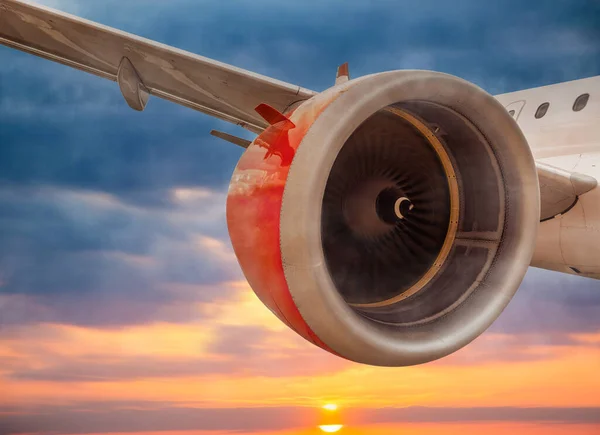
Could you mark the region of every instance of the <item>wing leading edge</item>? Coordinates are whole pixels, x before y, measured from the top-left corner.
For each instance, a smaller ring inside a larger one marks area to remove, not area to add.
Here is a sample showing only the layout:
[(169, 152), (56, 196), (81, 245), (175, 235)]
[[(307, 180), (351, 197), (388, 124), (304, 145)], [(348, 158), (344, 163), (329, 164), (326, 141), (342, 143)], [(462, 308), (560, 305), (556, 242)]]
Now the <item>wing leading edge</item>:
[(263, 102), (282, 112), (292, 104), (312, 97), (315, 93), (311, 91), (143, 38), (45, 7), (18, 0), (0, 0), (0, 43), (57, 62), (118, 82), (125, 98), (130, 106), (137, 110), (143, 110), (149, 94), (157, 96), (239, 125), (253, 132), (259, 133), (269, 124), (253, 109)]

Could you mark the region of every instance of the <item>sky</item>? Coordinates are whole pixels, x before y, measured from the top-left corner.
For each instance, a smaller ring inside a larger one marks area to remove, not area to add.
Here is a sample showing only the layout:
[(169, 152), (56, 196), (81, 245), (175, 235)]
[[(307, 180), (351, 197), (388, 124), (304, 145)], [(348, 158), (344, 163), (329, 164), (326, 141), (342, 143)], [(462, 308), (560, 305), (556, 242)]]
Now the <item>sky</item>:
[[(513, 301), (491, 328), (466, 348), (437, 362), (408, 368), (375, 368), (344, 361), (303, 341), (262, 306), (245, 281), (231, 248), (224, 217), (228, 182), (242, 149), (208, 135), (214, 128), (253, 139), (249, 132), (186, 108), (153, 97), (142, 114), (128, 108), (116, 84), (0, 46), (0, 433), (107, 434), (315, 434), (320, 423), (336, 421), (345, 425), (341, 433), (466, 434), (486, 432), (535, 434), (598, 433), (600, 422), (600, 282), (531, 268)], [(516, 1), (322, 1), (94, 0), (46, 0), (41, 3), (117, 28), (317, 91), (333, 85), (337, 65), (348, 61), (352, 77), (393, 69), (431, 69), (458, 75), (495, 94), (600, 74), (600, 4), (594, 0)], [(320, 407), (326, 402), (340, 405), (333, 415)]]

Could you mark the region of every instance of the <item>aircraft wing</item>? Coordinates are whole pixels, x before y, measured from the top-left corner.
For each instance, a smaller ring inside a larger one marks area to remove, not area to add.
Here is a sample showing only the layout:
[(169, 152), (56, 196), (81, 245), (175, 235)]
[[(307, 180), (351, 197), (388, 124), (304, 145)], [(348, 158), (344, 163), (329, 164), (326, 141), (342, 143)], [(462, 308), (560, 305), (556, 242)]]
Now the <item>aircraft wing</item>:
[(137, 110), (143, 110), (150, 94), (157, 96), (239, 125), (258, 134), (269, 124), (253, 109), (261, 103), (265, 103), (282, 112), (293, 103), (311, 98), (314, 92), (162, 44), (45, 7), (18, 0), (0, 0), (0, 43), (48, 59), (118, 82), (124, 97), (130, 106)]

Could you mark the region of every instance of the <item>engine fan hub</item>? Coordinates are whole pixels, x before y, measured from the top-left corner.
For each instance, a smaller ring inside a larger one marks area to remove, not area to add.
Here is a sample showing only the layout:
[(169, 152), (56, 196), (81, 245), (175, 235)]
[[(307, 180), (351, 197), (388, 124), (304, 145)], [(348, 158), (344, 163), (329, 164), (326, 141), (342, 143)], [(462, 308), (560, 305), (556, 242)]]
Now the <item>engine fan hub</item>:
[(401, 189), (393, 188), (388, 188), (381, 191), (376, 200), (376, 207), (378, 216), (385, 222), (389, 224), (394, 225), (407, 218), (412, 210), (414, 209), (414, 204), (409, 198), (405, 196)]

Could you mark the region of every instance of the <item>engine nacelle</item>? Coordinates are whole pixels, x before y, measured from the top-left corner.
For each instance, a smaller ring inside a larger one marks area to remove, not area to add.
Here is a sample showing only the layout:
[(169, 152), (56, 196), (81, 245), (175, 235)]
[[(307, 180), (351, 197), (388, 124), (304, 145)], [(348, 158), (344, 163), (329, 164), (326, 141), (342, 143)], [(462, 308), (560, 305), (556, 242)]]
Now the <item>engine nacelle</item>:
[(540, 214), (538, 181), (534, 161), (524, 135), (502, 105), (480, 88), (453, 76), (427, 71), (395, 71), (358, 78), (330, 89), (301, 104), (284, 119), (272, 125), (251, 144), (238, 163), (231, 182), (227, 206), (227, 219), (233, 246), (247, 280), (262, 302), (291, 328), (311, 342), (346, 359), (373, 365), (400, 366), (424, 363), (452, 353), (476, 338), (499, 316), (519, 286), (532, 257)]

